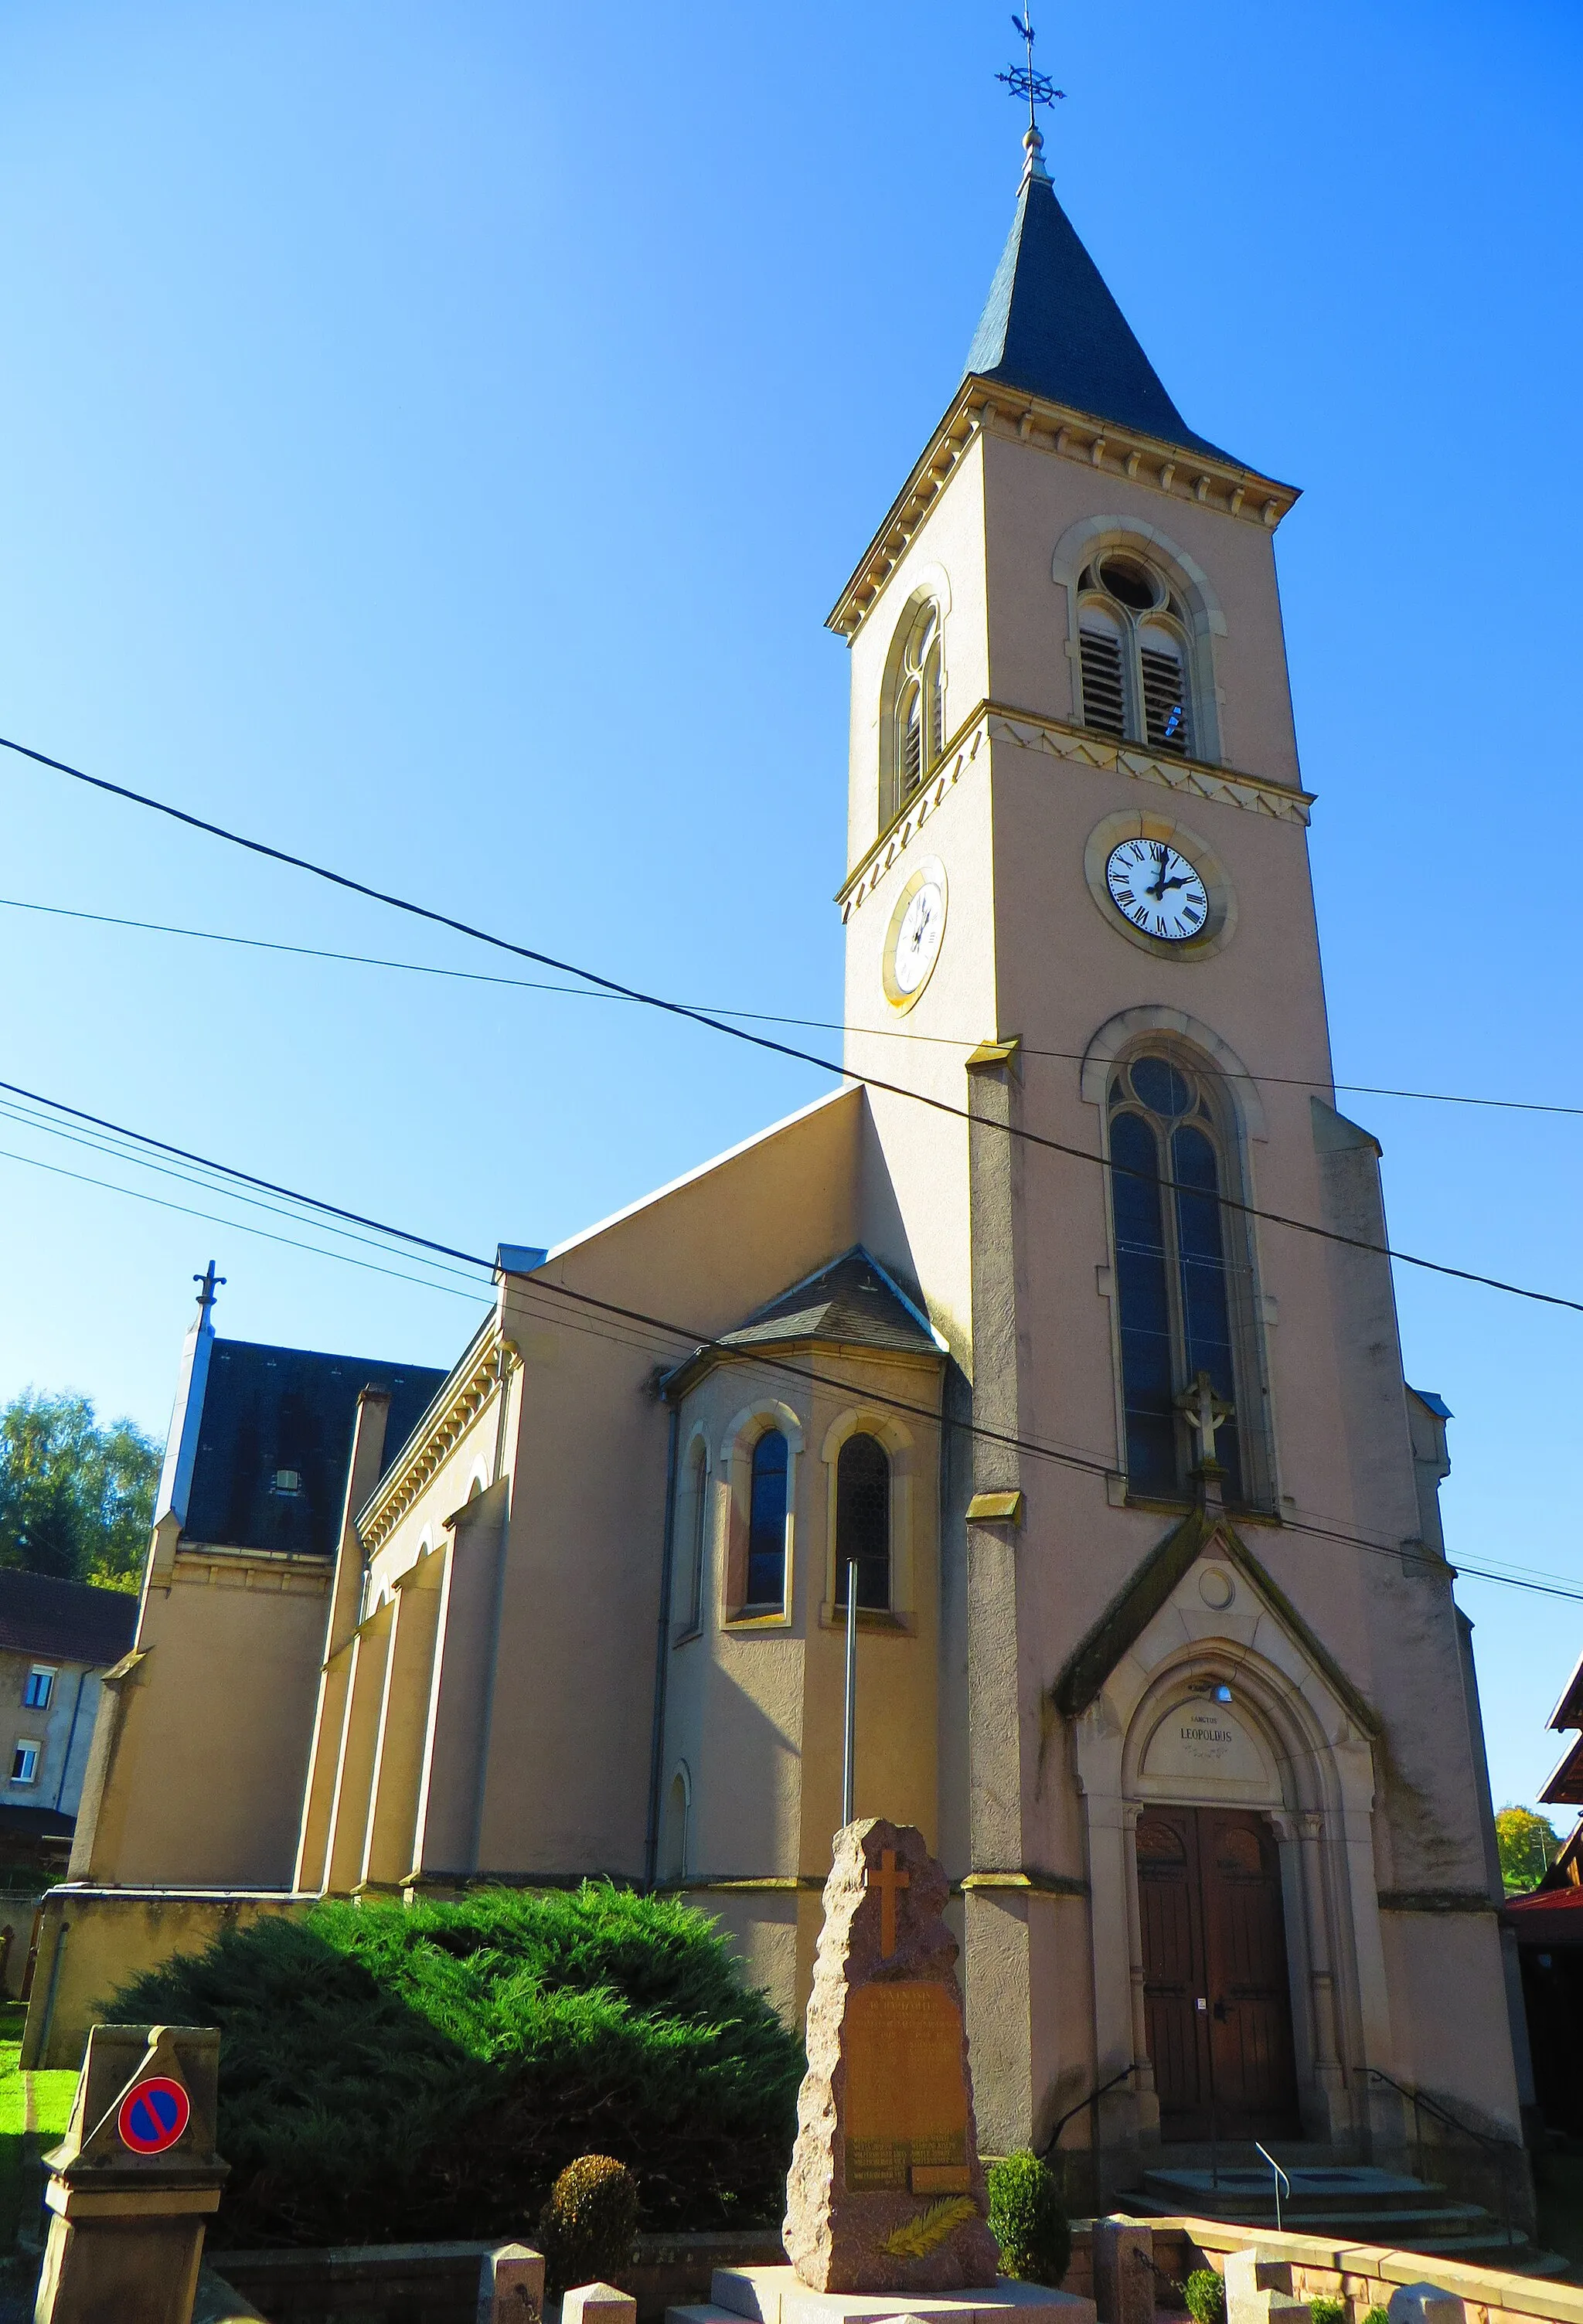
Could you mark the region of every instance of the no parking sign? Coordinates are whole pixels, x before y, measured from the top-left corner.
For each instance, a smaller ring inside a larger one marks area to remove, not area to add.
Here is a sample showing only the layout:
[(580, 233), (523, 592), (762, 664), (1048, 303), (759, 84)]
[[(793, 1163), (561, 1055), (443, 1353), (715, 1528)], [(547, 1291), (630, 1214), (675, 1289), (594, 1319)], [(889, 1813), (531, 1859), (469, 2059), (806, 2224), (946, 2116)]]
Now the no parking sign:
[(175, 2145), (186, 2131), (190, 2118), (190, 2101), (181, 2082), (169, 2076), (150, 2076), (135, 2083), (120, 2102), (116, 2116), (116, 2129), (123, 2144), (139, 2155), (156, 2155)]

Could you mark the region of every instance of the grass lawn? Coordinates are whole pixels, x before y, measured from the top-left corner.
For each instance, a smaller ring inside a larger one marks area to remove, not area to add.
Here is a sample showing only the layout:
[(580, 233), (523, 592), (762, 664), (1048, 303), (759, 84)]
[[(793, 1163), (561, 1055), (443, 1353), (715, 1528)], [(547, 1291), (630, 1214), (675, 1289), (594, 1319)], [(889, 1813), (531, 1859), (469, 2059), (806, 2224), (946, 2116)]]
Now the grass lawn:
[(17, 2004), (0, 2005), (0, 2255), (14, 2247), (20, 2207), (23, 2200), (28, 2162), (59, 2140), (68, 2123), (78, 2080), (75, 2072), (54, 2070), (23, 2075), (17, 2064), (25, 2011)]

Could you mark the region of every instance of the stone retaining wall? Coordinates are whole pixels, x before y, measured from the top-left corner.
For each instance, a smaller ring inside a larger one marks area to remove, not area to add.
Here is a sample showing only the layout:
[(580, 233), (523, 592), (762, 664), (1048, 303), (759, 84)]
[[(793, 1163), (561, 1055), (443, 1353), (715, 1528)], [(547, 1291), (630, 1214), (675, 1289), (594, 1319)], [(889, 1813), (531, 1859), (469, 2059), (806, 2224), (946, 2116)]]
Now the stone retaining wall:
[[(1156, 2263), (1180, 2280), (1185, 2270), (1162, 2255), (1172, 2237), (1189, 2265), (1213, 2265), (1223, 2272), (1227, 2254), (1255, 2246), (1262, 2255), (1291, 2264), (1294, 2297), (1306, 2301), (1323, 2294), (1352, 2302), (1351, 2324), (1359, 2324), (1370, 2306), (1388, 2307), (1393, 2292), (1404, 2285), (1428, 2282), (1464, 2301), (1468, 2324), (1583, 2324), (1583, 2287), (1383, 2246), (1338, 2243), (1329, 2238), (1247, 2228), (1191, 2218), (1142, 2220), (1154, 2231)], [(1078, 2289), (1073, 2271), (1068, 2287)]]

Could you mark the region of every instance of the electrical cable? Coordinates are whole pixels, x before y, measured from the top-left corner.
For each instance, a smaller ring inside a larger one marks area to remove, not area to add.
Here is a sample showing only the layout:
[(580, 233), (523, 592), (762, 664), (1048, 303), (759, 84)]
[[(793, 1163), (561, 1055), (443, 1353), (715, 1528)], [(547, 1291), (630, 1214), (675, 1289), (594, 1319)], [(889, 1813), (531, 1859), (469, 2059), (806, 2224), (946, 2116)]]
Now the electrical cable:
[[(255, 854), (305, 872), (338, 888), (563, 974), (578, 977), (590, 985), (781, 1056), (879, 1091), (970, 1125), (977, 1120), (1015, 1139), (1114, 1173), (1141, 1176), (1105, 1156), (1013, 1123), (994, 1121), (942, 1099), (844, 1065), (683, 1003), (638, 989), (532, 946), (526, 946), (438, 910), (235, 831), (148, 795), (87, 772), (2, 735), (1, 747), (110, 796), (116, 797)], [(1519, 1286), (1474, 1269), (1460, 1268), (1259, 1207), (1222, 1193), (1222, 1206), (1244, 1216), (1466, 1283), (1583, 1314), (1583, 1300)], [(1163, 1189), (1194, 1195), (1201, 1191), (1161, 1175), (1149, 1181)]]
[[(542, 1278), (523, 1278), (528, 1311), (554, 1324), (657, 1357), (669, 1356), (668, 1370), (687, 1359), (662, 1346), (668, 1341), (696, 1355), (715, 1352), (816, 1387), (848, 1388), (851, 1382), (760, 1350), (744, 1350), (670, 1319), (661, 1318)], [(416, 1278), (345, 1253), (292, 1239), (0, 1148), (1, 1157), (197, 1219), (464, 1299), (476, 1296), (451, 1285)], [(866, 1386), (864, 1400), (987, 1443), (1090, 1474), (1109, 1477), (1115, 1471), (1106, 1459), (990, 1428)], [(1284, 1511), (1278, 1521), (1281, 1530), (1301, 1532), (1443, 1573), (1450, 1572), (1448, 1562), (1432, 1553), (1367, 1537)], [(1583, 1590), (1533, 1572), (1519, 1574), (1481, 1565), (1461, 1564), (1455, 1570), (1473, 1577), (1547, 1596), (1583, 1601)], [(532, 1304), (544, 1297), (595, 1310), (609, 1320), (604, 1326), (575, 1324), (563, 1312)], [(480, 1255), (453, 1253), (492, 1275), (492, 1263)], [(392, 1238), (422, 1242), (402, 1231), (367, 1221)], [(635, 1327), (648, 1336), (639, 1339), (613, 1327), (617, 1324)], [(310, 1207), (320, 1207), (312, 1197), (297, 1197)]]
[[(0, 1158), (18, 1164), (237, 1231), (449, 1296), (467, 1298), (474, 1296), (453, 1285), (408, 1276), (347, 1253), (294, 1240), (242, 1222), (201, 1211), (187, 1204), (171, 1202), (139, 1189), (127, 1187), (9, 1149), (0, 1148)], [(486, 1299), (491, 1286), (481, 1282), (477, 1296)]]
[[(29, 899), (0, 897), (0, 908), (84, 922), (343, 964), (364, 966), (580, 1000), (617, 1000), (627, 996), (574, 985), (503, 976), (447, 965), (364, 954), (51, 905)], [(1583, 1106), (1467, 1093), (1430, 1091), (1231, 1069), (1221, 1064), (1216, 1069), (1227, 1080), (1450, 1105), (1583, 1119)], [(866, 1026), (714, 1004), (683, 1005), (733, 1019), (968, 1050), (979, 1046), (975, 1038), (930, 1034), (897, 1026)], [(1087, 1052), (1068, 1052), (1022, 1043), (1020, 1056), (1062, 1062), (1084, 1063)]]

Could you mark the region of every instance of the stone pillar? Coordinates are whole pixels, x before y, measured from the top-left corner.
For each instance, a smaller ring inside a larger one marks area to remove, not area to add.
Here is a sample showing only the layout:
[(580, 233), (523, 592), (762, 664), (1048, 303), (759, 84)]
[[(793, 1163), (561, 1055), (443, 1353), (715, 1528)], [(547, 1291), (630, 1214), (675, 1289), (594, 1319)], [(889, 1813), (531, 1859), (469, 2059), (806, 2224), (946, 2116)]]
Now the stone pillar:
[(348, 1894), (361, 1878), (384, 1674), (394, 1610), (388, 1602), (364, 1619), (353, 1642), (345, 1714), (329, 1829), (323, 1886), (330, 1894)]
[[(967, 1775), (970, 1874), (1019, 1875), (1024, 1870), (1018, 1559), (1023, 1554), (1015, 1518), (967, 1524)], [(972, 1421), (1014, 1439), (1021, 1424), (1014, 1240), (1023, 1149), (1004, 1130), (1018, 1111), (1014, 1045), (986, 1045), (967, 1062), (972, 1303)], [(990, 2152), (1029, 2146), (1033, 2135), (1031, 1964), (1026, 1892), (985, 1886), (966, 1894), (964, 1981), (979, 2117)], [(1019, 1456), (1011, 1446), (979, 1437), (971, 1443), (972, 1507), (993, 1508), (1023, 1486)]]
[(1134, 2071), (1131, 2085), (1134, 2101), (1137, 2129), (1141, 2144), (1157, 2144), (1159, 2137), (1159, 2105), (1153, 2066), (1148, 2049), (1144, 1968), (1136, 1853), (1136, 1835), (1139, 1808), (1134, 1802), (1124, 1806), (1123, 1848), (1128, 1919), (1130, 1974), (1131, 1978)]
[(1153, 2324), (1155, 2303), (1153, 2228), (1145, 2223), (1123, 2217), (1095, 2218), (1092, 2229), (1093, 2288), (1099, 2324)]
[[(486, 2255), (481, 2263), (476, 2324), (541, 2324), (544, 2302), (545, 2260), (542, 2254), (523, 2244), (507, 2244)], [(617, 2324), (617, 2319), (602, 2319), (600, 2324)]]
[(92, 2028), (66, 2139), (47, 2158), (46, 2205), (51, 2216), (35, 2309), (36, 2324), (98, 2324), (106, 2318), (136, 2319), (138, 2324), (190, 2324), (208, 2217), (215, 2211), (228, 2167), (214, 2150), (215, 2110), (219, 2036), (215, 2029), (99, 2025)]
[(395, 1886), (414, 1868), (414, 1843), (440, 1593), (441, 1558), (430, 1553), (400, 1579), (393, 1596), (393, 1624), (383, 1687), (361, 1874), (364, 1885)]

